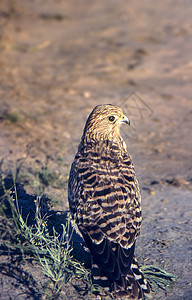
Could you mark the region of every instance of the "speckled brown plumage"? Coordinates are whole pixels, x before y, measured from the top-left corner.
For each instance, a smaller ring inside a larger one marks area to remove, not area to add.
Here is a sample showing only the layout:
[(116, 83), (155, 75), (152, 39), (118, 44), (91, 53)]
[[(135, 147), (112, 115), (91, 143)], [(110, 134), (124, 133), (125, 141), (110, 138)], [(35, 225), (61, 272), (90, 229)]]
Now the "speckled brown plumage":
[(121, 109), (113, 105), (98, 105), (91, 113), (86, 123), (81, 141), (76, 155), (71, 167), (68, 190), (69, 194), (69, 204), (72, 215), (92, 255), (93, 260), (92, 271), (94, 282), (108, 289), (114, 295), (121, 297), (125, 296), (129, 299), (142, 299), (143, 292), (149, 293), (149, 286), (138, 266), (138, 264), (134, 256), (135, 241), (140, 232), (141, 220), (141, 198), (133, 164), (119, 130), (122, 123), (129, 123), (128, 119), (123, 113)]

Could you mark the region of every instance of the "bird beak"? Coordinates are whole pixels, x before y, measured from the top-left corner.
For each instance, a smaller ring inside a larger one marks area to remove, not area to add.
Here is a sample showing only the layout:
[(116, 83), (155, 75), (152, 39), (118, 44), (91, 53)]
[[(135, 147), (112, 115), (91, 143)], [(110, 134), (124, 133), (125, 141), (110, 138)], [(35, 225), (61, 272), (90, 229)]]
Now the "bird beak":
[(129, 125), (130, 125), (130, 120), (128, 118), (128, 116), (127, 118), (124, 114), (121, 121), (121, 123), (125, 123)]

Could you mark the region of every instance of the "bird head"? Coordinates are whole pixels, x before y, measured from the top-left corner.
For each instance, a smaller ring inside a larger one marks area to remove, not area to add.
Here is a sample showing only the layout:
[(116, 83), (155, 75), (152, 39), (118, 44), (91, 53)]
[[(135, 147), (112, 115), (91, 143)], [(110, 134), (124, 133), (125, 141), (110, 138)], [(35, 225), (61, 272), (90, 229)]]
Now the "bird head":
[(118, 107), (114, 105), (109, 104), (105, 104), (103, 105), (99, 105), (95, 107), (89, 116), (86, 123), (84, 130), (84, 138), (87, 134), (89, 138), (98, 139), (105, 139), (112, 140), (114, 141), (119, 139), (120, 137), (120, 126), (123, 124), (129, 124), (130, 126), (130, 121), (124, 114), (121, 108)]

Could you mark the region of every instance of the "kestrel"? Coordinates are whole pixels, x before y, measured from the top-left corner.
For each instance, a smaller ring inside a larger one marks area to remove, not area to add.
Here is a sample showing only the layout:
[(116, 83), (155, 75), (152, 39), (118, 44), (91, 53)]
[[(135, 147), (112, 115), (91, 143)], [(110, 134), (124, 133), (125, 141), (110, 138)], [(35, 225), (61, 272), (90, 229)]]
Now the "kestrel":
[(120, 134), (120, 126), (123, 124), (130, 124), (129, 119), (124, 115), (122, 110), (118, 107), (110, 104), (96, 106), (88, 117), (77, 153), (72, 164), (69, 178), (68, 191), (69, 204), (72, 216), (76, 223), (92, 256), (92, 270), (93, 282), (101, 286), (111, 292), (114, 297), (127, 297), (127, 299), (142, 299), (144, 293), (150, 293), (150, 288), (139, 267), (137, 261), (134, 255), (135, 243), (136, 239), (139, 234), (141, 225), (141, 199), (139, 187), (133, 164), (124, 141)]

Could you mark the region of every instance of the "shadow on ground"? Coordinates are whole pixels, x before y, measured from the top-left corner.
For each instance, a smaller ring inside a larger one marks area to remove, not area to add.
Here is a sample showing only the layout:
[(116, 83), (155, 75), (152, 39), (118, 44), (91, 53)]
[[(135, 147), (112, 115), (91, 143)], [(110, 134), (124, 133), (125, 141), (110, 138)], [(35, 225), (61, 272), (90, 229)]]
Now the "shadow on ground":
[[(37, 220), (36, 217), (37, 208), (36, 203), (38, 196), (28, 194), (24, 188), (23, 184), (16, 182), (15, 184), (12, 176), (7, 176), (1, 183), (0, 188), (1, 210), (1, 244), (0, 248), (1, 252), (0, 272), (4, 275), (1, 285), (6, 285), (6, 281), (13, 279), (13, 287), (17, 289), (17, 297), (20, 299), (26, 299), (26, 297), (30, 299), (40, 299), (45, 291), (42, 294), (42, 290), (46, 290), (46, 284), (45, 279), (41, 269), (37, 265), (32, 251), (31, 253), (29, 248), (27, 248), (23, 237), (19, 235), (19, 243), (17, 234), (13, 229), (13, 224), (14, 220), (13, 211), (10, 204), (9, 197), (11, 197), (23, 220), (29, 228), (35, 228)], [(84, 242), (79, 234), (74, 229), (68, 219), (68, 211), (57, 211), (51, 209), (50, 199), (43, 195), (39, 199), (39, 212), (42, 219), (46, 219), (46, 225), (50, 236), (56, 235), (62, 238), (63, 228), (63, 224), (65, 227), (69, 223), (69, 228), (68, 232), (70, 237), (70, 244), (72, 247), (72, 254), (74, 258), (85, 264), (86, 268), (90, 268), (90, 256), (85, 247)], [(81, 289), (76, 283), (72, 284), (79, 292)], [(6, 297), (2, 291), (1, 298)], [(9, 290), (8, 293), (10, 295)]]

